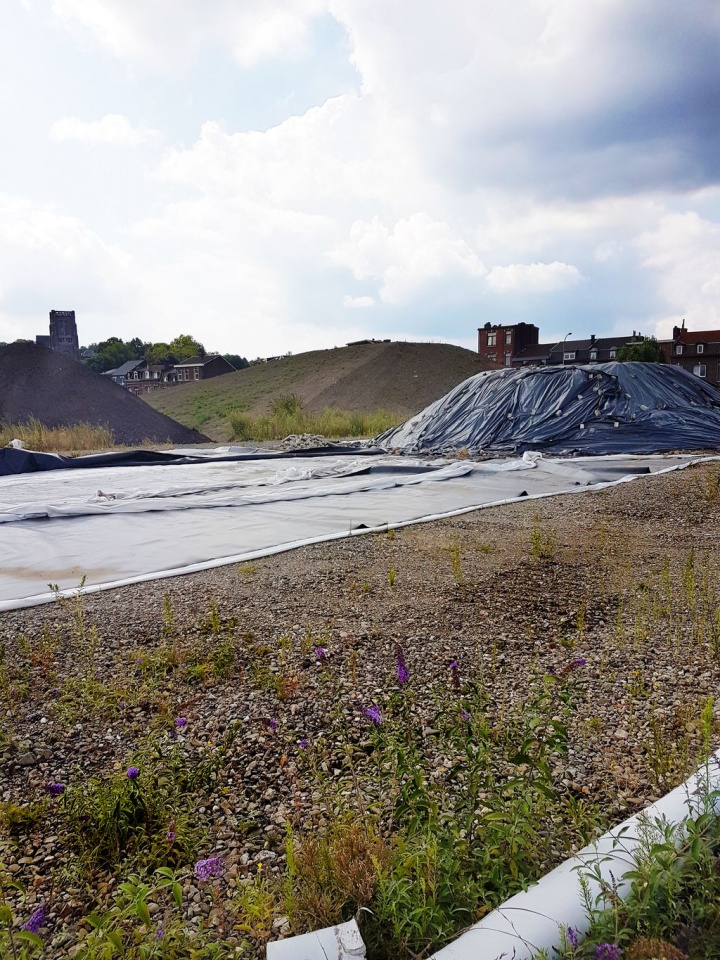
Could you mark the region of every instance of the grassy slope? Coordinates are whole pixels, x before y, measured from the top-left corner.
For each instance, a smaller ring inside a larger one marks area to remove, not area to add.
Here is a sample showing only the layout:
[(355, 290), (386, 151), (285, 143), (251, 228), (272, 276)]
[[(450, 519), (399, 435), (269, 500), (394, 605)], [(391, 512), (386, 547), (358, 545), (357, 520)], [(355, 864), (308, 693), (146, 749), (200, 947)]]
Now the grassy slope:
[(267, 413), (275, 399), (295, 393), (310, 411), (320, 411), (326, 407), (334, 407), (353, 412), (367, 412), (381, 408), (397, 412), (399, 421), (419, 411), (464, 379), (487, 368), (472, 351), (446, 344), (406, 343), (370, 344), (304, 353), (263, 364), (207, 381), (178, 386), (150, 395), (148, 402), (158, 410), (191, 427), (198, 428), (219, 442), (231, 439), (225, 417), (232, 410), (243, 410), (255, 416)]

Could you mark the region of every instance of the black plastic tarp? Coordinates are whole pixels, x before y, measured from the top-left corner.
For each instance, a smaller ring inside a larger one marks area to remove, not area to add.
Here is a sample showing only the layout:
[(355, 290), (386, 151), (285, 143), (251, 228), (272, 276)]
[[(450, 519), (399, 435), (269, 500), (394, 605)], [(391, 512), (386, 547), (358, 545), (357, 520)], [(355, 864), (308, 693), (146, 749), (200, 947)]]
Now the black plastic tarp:
[(465, 451), (472, 455), (484, 451), (520, 453), (530, 449), (561, 454), (607, 455), (617, 453), (643, 453), (720, 448), (720, 392), (678, 366), (649, 363), (611, 363), (605, 364), (511, 369), (481, 373), (463, 382), (407, 422), (380, 435), (376, 440), (378, 446), (407, 453)]
[(84, 469), (133, 466), (206, 464), (211, 460), (213, 462), (296, 458), (349, 455), (356, 456), (370, 456), (382, 454), (383, 450), (375, 448), (363, 448), (329, 444), (321, 447), (283, 452), (261, 451), (209, 456), (167, 453), (159, 451), (135, 450), (78, 457), (72, 457), (8, 447), (0, 448), (0, 476), (5, 476), (61, 469)]

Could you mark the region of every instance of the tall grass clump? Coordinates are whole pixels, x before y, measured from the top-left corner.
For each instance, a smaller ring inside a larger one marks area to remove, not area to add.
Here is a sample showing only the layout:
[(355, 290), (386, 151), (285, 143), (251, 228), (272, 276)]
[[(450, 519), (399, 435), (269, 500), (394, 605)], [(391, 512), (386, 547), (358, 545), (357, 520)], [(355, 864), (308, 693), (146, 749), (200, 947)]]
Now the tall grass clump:
[(6, 446), (14, 439), (18, 439), (29, 449), (40, 451), (61, 452), (70, 452), (105, 449), (116, 444), (111, 430), (106, 426), (100, 426), (84, 422), (68, 426), (48, 427), (36, 418), (32, 417), (24, 423), (0, 423), (0, 446)]
[[(284, 907), (295, 931), (330, 925), (357, 913), (373, 960), (427, 956), (470, 923), (539, 876), (564, 851), (566, 843), (584, 842), (599, 826), (595, 810), (580, 821), (568, 815), (573, 798), (554, 773), (568, 743), (567, 723), (582, 682), (580, 659), (571, 662), (560, 677), (537, 677), (523, 708), (497, 724), (482, 685), (462, 679), (458, 663), (450, 666), (451, 696), (438, 690), (431, 744), (423, 741), (415, 720), (417, 705), (405, 656), (397, 652), (397, 682), (400, 690), (363, 710), (367, 741), (358, 746), (357, 735), (348, 730), (342, 761), (336, 755), (336, 797), (325, 797), (326, 808), (343, 812), (296, 839), (292, 856), (288, 856)], [(315, 788), (323, 792), (323, 746), (308, 744), (305, 749), (308, 773), (319, 778)]]
[(307, 411), (297, 396), (291, 393), (275, 401), (269, 414), (265, 416), (254, 417), (241, 410), (230, 411), (227, 418), (233, 432), (233, 440), (271, 440), (282, 439), (291, 434), (311, 433), (331, 437), (374, 437), (403, 420), (401, 415), (382, 410), (364, 413), (351, 412), (326, 407), (320, 414)]
[[(600, 883), (600, 892), (594, 901), (589, 895), (588, 878), (580, 876), (589, 922), (588, 931), (582, 934), (570, 927), (565, 931), (563, 944), (552, 952), (553, 960), (590, 960), (597, 957), (612, 960), (715, 960), (720, 956), (720, 821), (713, 809), (718, 800), (717, 791), (711, 791), (702, 797), (697, 811), (676, 825), (660, 819), (645, 822), (635, 865), (622, 876), (609, 883), (595, 870), (590, 876)], [(549, 953), (541, 951), (535, 960), (549, 960)], [(619, 891), (622, 885), (627, 887), (621, 899)]]

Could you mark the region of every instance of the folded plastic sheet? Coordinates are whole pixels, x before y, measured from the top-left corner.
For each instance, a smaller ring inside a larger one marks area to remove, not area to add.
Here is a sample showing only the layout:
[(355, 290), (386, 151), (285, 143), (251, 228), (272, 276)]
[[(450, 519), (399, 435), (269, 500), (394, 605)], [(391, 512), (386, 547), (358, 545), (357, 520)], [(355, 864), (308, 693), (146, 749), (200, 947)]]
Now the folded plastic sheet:
[(0, 448), (0, 477), (21, 474), (61, 470), (103, 469), (109, 467), (172, 466), (204, 463), (210, 459), (216, 462), (251, 461), (273, 459), (277, 460), (349, 455), (356, 456), (372, 456), (382, 454), (382, 450), (359, 444), (330, 444), (301, 451), (270, 451), (244, 447), (227, 447), (210, 450), (182, 449), (167, 451), (133, 450), (76, 457), (70, 457), (52, 453), (39, 452), (11, 446)]
[(387, 450), (418, 453), (443, 452), (465, 449), (472, 455), (482, 451), (517, 452), (536, 450), (561, 454), (606, 455), (616, 453), (643, 453), (720, 448), (720, 392), (678, 366), (649, 363), (610, 363), (597, 365), (510, 369), (481, 373), (465, 381), (416, 416), (379, 436), (375, 442)]
[(495, 503), (593, 489), (641, 474), (687, 466), (693, 457), (614, 457), (554, 461), (529, 453), (520, 459), (474, 463), (466, 460), (428, 462), (406, 457), (383, 457), (359, 463), (360, 473), (346, 472), (352, 465), (346, 458), (300, 459), (282, 465), (276, 460), (177, 466), (171, 471), (139, 467), (41, 473), (0, 478), (0, 510), (6, 521), (0, 525), (0, 611), (47, 602), (54, 598), (50, 583), (71, 594), (85, 577), (85, 592), (202, 570), (267, 555), (304, 545), (453, 515)]

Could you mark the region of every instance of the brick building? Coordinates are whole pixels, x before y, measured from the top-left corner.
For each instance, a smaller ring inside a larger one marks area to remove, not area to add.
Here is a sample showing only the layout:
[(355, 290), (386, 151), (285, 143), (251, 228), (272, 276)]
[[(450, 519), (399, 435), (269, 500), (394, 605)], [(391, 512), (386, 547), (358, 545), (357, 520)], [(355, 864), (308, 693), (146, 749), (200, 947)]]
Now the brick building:
[(517, 353), (524, 349), (538, 344), (539, 334), (539, 328), (533, 324), (522, 322), (512, 325), (492, 324), (488, 322), (478, 330), (478, 353), (483, 360), (499, 363), (509, 367)]
[(681, 327), (674, 326), (672, 339), (661, 343), (667, 362), (680, 366), (719, 389), (720, 387), (720, 330), (688, 331), (683, 320)]
[(193, 357), (174, 366), (177, 376), (177, 383), (194, 381), (206, 379), (235, 371), (234, 367), (220, 355), (207, 355), (203, 357)]

